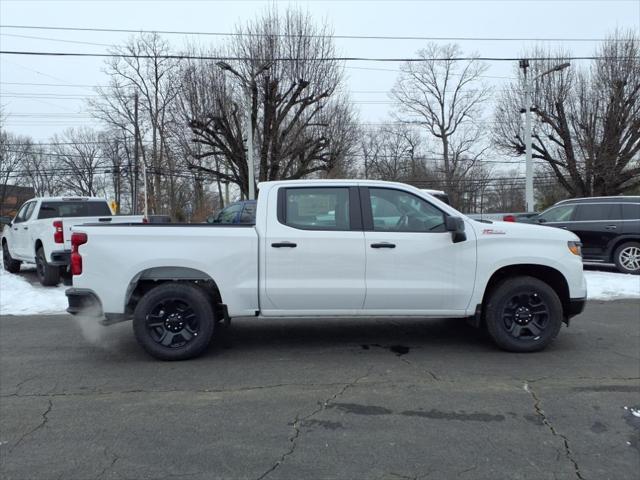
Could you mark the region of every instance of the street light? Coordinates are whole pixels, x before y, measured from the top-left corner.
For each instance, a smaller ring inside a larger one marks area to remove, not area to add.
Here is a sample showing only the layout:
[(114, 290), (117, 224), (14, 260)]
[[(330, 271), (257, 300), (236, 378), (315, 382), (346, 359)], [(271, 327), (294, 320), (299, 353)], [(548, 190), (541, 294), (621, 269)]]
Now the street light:
[[(522, 59), (519, 63), (520, 68), (523, 69), (524, 74), (525, 132), (526, 166), (525, 199), (527, 212), (531, 212), (535, 211), (535, 206), (533, 186), (533, 171), (532, 153), (531, 120), (530, 116), (531, 108), (531, 99), (532, 95), (530, 83), (527, 74), (527, 70), (529, 66), (529, 59)], [(569, 61), (557, 65), (538, 75), (533, 78), (534, 82), (546, 75), (568, 68), (570, 65)]]
[(248, 199), (252, 200), (255, 199), (255, 180), (253, 142), (253, 134), (254, 128), (252, 114), (252, 97), (251, 90), (255, 83), (255, 77), (272, 67), (273, 62), (269, 61), (264, 63), (255, 71), (251, 73), (250, 82), (228, 63), (223, 61), (219, 61), (215, 64), (224, 71), (229, 71), (240, 79), (245, 94), (246, 112), (246, 122), (248, 131), (247, 138), (248, 187)]

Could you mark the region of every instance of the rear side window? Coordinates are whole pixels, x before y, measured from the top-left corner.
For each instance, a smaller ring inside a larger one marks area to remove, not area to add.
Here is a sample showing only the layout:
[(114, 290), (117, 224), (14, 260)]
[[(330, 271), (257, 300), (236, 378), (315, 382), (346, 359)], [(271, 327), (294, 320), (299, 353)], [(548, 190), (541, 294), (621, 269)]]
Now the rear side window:
[(607, 203), (603, 203), (599, 204), (592, 204), (578, 205), (574, 221), (592, 221), (615, 220), (621, 219), (621, 209), (619, 204)]
[(286, 188), (285, 195), (284, 224), (296, 228), (314, 230), (351, 230), (349, 210), (349, 188), (330, 188), (322, 187), (320, 188)]
[(42, 202), (38, 216), (38, 219), (59, 218), (97, 216), (106, 216), (111, 217), (112, 215), (107, 202), (73, 201), (50, 201), (50, 202)]
[(640, 204), (627, 203), (629, 204), (622, 204), (622, 215), (624, 220), (640, 220)]

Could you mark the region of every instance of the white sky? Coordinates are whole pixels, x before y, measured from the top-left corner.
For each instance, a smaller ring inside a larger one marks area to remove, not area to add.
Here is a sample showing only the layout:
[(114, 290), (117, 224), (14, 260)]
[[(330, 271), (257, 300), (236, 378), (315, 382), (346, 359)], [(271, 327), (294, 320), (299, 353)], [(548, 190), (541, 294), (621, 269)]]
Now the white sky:
[[(274, 3), (281, 9), (292, 3), (308, 11), (319, 21), (326, 19), (338, 35), (362, 35), (461, 37), (507, 37), (602, 38), (616, 28), (640, 30), (640, 0), (413, 0), (381, 1), (369, 0), (264, 1), (244, 0), (139, 0), (135, 1), (115, 0), (0, 0), (0, 24), (5, 25), (21, 25), (229, 32), (238, 24), (253, 18)], [(90, 85), (105, 83), (106, 77), (102, 70), (103, 58), (66, 58), (1, 55), (0, 63), (0, 94), (8, 130), (45, 141), (53, 134), (71, 126), (87, 124), (99, 127), (87, 114), (81, 96), (94, 94)], [(0, 46), (2, 50), (101, 52), (106, 51), (106, 46), (66, 43), (50, 39), (107, 44), (122, 43), (130, 34), (91, 32), (73, 32), (0, 28)], [(347, 68), (347, 82), (363, 122), (378, 122), (387, 118), (392, 105), (364, 103), (370, 101), (389, 102), (387, 93), (395, 81), (398, 65), (355, 61), (346, 66), (375, 68), (384, 70), (367, 70)], [(340, 39), (336, 43), (341, 54), (348, 56), (383, 57), (412, 57), (425, 41)], [(510, 41), (459, 41), (465, 52), (477, 52), (484, 56), (517, 57), (536, 42)], [(487, 80), (498, 89), (512, 75), (515, 62), (492, 62)], [(598, 42), (545, 42), (543, 45), (567, 47), (575, 55), (591, 55)], [(188, 38), (181, 35), (165, 36), (178, 51)], [(222, 37), (199, 37), (202, 42), (224, 42)], [(27, 85), (31, 83), (61, 84), (65, 86)], [(40, 38), (22, 38), (13, 34)]]

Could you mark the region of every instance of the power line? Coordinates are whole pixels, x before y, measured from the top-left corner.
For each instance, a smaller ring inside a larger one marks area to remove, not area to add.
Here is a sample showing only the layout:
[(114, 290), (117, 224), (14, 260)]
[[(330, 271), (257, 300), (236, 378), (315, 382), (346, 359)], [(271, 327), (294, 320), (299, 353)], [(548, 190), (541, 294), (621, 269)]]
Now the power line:
[(183, 31), (173, 30), (154, 30), (83, 27), (67, 27), (20, 25), (0, 25), (0, 28), (18, 29), (41, 30), (112, 33), (131, 33), (135, 34), (144, 33), (175, 35), (188, 35), (234, 37), (305, 38), (329, 38), (355, 40), (396, 40), (405, 41), (409, 40), (430, 41), (488, 41), (492, 42), (503, 41), (511, 42), (520, 41), (543, 42), (600, 42), (607, 39), (591, 37), (483, 37), (461, 36), (442, 37), (428, 36), (369, 35), (354, 35), (286, 34), (271, 34), (240, 32)]
[[(89, 52), (56, 52), (34, 51), (19, 51), (1, 50), (0, 54), (7, 55), (30, 56), (84, 57), (91, 58), (123, 58), (146, 59), (202, 60), (209, 61), (251, 61), (255, 59), (245, 57), (229, 56), (174, 54), (146, 55), (119, 53)], [(474, 61), (497, 62), (505, 61), (512, 62), (519, 61), (522, 57), (436, 57), (426, 58), (408, 57), (404, 58), (398, 57), (379, 58), (375, 57), (321, 57), (309, 58), (287, 57), (270, 58), (269, 61), (315, 61), (320, 62), (331, 61), (350, 62), (354, 61), (385, 62), (397, 63), (401, 62), (410, 63), (460, 61)], [(562, 57), (567, 61), (617, 59), (638, 59), (640, 56), (623, 57), (619, 56), (578, 56)], [(546, 61), (557, 60), (557, 57), (527, 57), (531, 61)]]

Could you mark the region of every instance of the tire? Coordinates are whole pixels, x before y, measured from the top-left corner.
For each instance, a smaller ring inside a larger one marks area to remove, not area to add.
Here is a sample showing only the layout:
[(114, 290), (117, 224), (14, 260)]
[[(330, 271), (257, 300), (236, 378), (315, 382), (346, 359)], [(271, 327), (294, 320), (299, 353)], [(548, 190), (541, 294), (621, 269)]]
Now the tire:
[(617, 247), (613, 257), (617, 270), (622, 273), (635, 274), (640, 274), (640, 242), (626, 242)]
[(491, 293), (485, 307), (485, 320), (488, 333), (497, 346), (507, 351), (514, 352), (533, 352), (543, 350), (559, 333), (563, 319), (563, 310), (561, 302), (556, 293), (548, 284), (534, 277), (523, 276), (507, 278), (501, 281)]
[(59, 267), (48, 264), (42, 246), (36, 251), (36, 272), (41, 285), (46, 286), (57, 286), (60, 280), (60, 271)]
[(148, 291), (141, 299), (134, 310), (133, 328), (135, 336), (138, 342), (146, 352), (157, 359), (171, 361), (184, 360), (196, 357), (203, 353), (210, 343), (214, 332), (215, 316), (211, 303), (207, 295), (199, 288), (195, 286), (176, 283), (165, 283)]
[(3, 262), (3, 266), (5, 270), (11, 273), (19, 273), (22, 261), (14, 260), (10, 255), (7, 242), (6, 241), (2, 243)]

